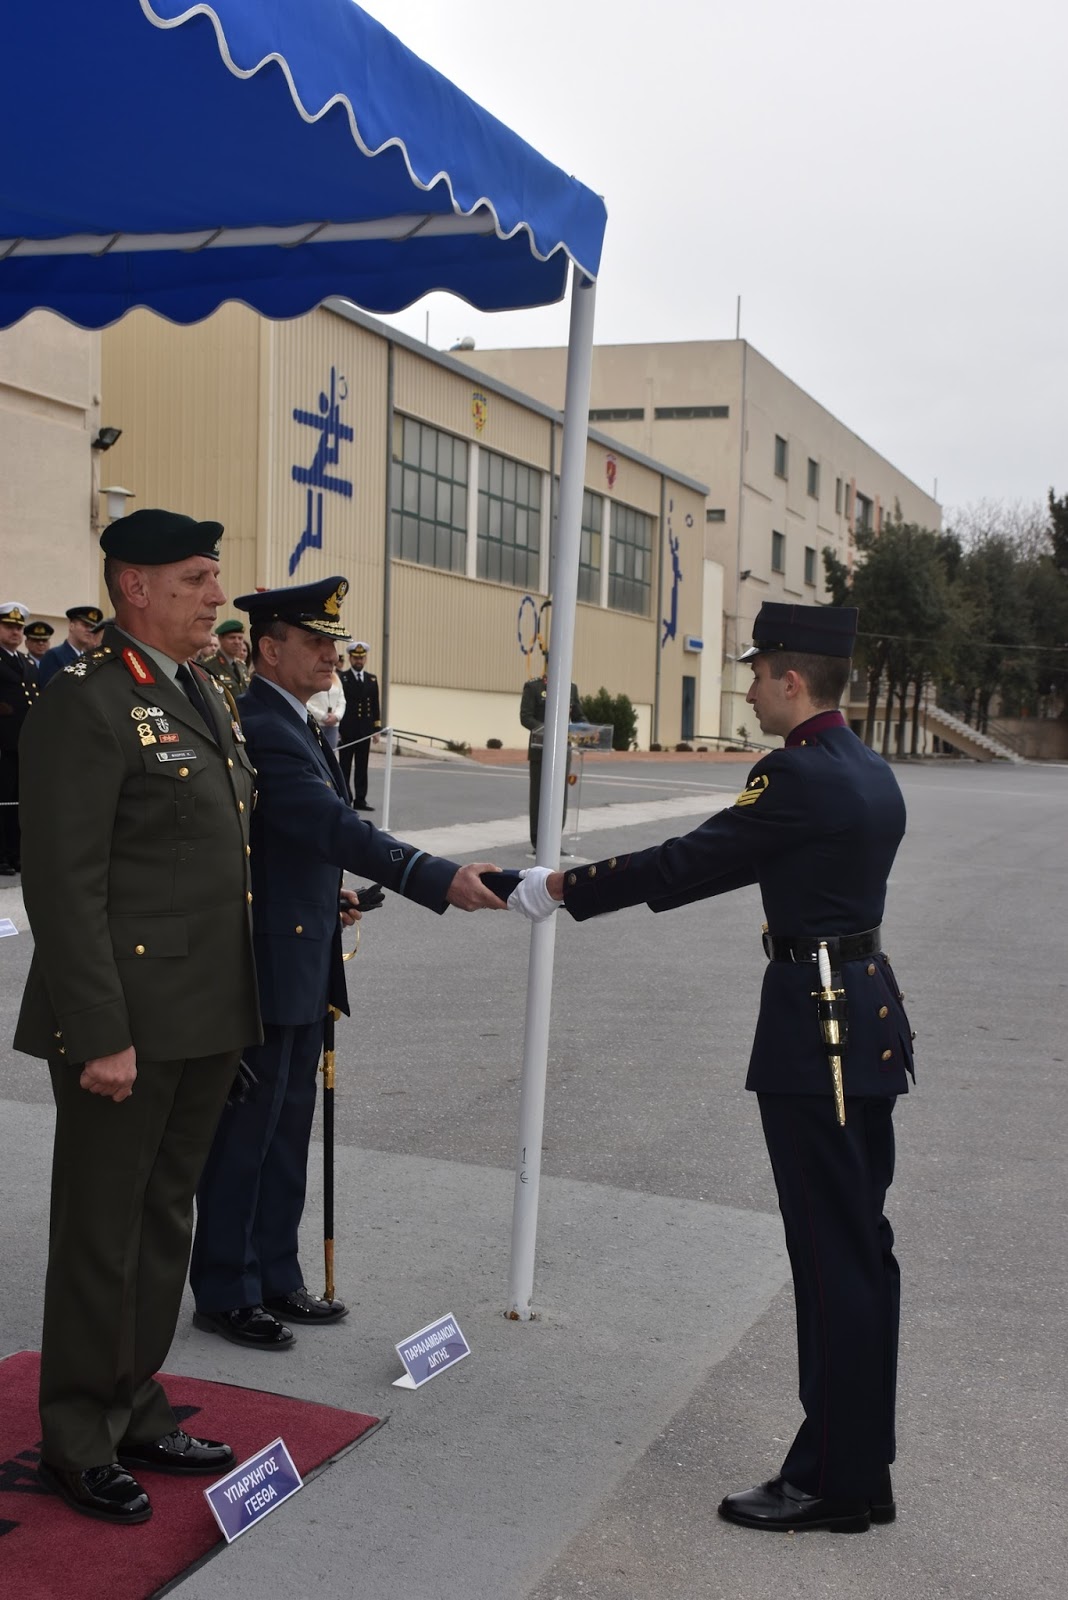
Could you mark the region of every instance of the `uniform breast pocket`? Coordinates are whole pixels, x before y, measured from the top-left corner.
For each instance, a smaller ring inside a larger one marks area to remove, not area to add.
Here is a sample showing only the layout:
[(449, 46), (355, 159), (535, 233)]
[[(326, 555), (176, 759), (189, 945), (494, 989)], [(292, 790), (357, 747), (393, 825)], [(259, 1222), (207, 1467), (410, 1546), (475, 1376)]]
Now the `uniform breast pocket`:
[(145, 777), (146, 821), (149, 826), (174, 827), (181, 833), (191, 832), (197, 820), (197, 794), (206, 769), (197, 751), (188, 747), (160, 750), (148, 748), (143, 750)]

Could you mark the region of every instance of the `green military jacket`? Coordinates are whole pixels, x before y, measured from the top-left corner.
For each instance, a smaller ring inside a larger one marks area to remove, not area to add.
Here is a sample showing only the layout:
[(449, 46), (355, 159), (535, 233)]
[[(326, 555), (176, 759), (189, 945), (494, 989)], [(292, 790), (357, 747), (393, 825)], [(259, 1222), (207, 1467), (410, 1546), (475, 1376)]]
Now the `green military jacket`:
[(212, 739), (187, 697), (124, 634), (110, 627), (97, 648), (57, 675), (28, 720), (20, 746), (23, 894), (35, 942), (14, 1044), (31, 1055), (79, 1063), (134, 1046), (141, 1060), (178, 1060), (237, 1050), (261, 1038), (252, 948), (249, 837), (256, 777), (223, 687), (198, 674), (216, 737)]
[(231, 658), (220, 651), (198, 664), (236, 697), (244, 693), (250, 682), (249, 670), (245, 663)]

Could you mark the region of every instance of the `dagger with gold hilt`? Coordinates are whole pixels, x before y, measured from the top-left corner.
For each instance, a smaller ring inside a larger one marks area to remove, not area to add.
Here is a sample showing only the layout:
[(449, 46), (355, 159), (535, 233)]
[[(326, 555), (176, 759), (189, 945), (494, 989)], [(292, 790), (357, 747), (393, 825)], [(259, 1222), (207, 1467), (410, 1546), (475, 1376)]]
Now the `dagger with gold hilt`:
[(847, 1034), (845, 989), (833, 989), (829, 952), (826, 941), (820, 941), (817, 954), (820, 990), (816, 992), (818, 1015), (830, 1069), (838, 1124), (844, 1127), (846, 1119), (842, 1059)]

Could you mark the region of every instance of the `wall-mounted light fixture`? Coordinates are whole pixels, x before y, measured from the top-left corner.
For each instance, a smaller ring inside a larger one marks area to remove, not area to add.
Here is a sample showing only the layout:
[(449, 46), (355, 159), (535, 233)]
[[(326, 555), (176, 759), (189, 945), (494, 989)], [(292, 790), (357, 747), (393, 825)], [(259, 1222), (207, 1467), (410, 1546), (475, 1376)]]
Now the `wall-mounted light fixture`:
[(114, 427), (101, 427), (92, 442), (91, 449), (105, 451), (111, 448), (121, 436), (123, 429)]
[(127, 499), (135, 497), (135, 492), (120, 486), (111, 486), (101, 489), (100, 493), (104, 496), (108, 518), (112, 521), (120, 519), (125, 513), (125, 507)]

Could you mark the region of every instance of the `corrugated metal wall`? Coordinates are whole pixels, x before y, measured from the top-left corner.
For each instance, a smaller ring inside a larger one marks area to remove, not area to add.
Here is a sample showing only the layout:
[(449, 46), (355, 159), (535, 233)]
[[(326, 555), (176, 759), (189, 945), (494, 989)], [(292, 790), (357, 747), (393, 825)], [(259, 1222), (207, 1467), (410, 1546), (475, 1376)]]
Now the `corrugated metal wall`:
[(257, 582), (257, 554), (260, 519), (258, 475), (260, 396), (260, 318), (244, 307), (230, 304), (203, 323), (182, 329), (146, 311), (134, 311), (102, 334), (102, 390), (109, 423), (124, 430), (102, 466), (105, 484), (118, 483), (136, 492), (127, 509), (160, 506), (224, 523), (222, 581), (230, 596), (253, 588)]

